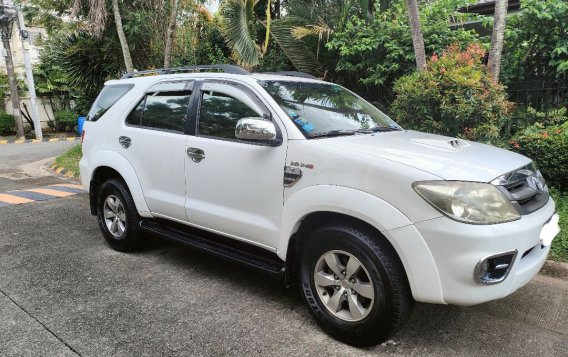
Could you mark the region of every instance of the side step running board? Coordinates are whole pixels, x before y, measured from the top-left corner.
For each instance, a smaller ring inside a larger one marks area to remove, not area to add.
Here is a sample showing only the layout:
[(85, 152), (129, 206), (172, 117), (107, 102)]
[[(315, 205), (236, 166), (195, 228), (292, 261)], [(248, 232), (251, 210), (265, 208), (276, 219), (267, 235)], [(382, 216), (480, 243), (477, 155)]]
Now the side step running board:
[[(184, 229), (183, 227), (171, 226), (157, 222), (153, 220), (141, 220), (140, 225), (143, 231), (180, 242), (192, 247), (219, 257), (245, 265), (259, 270), (265, 273), (284, 279), (285, 275), (285, 263), (275, 255), (273, 259), (255, 254), (245, 250), (248, 245), (238, 242), (234, 242), (238, 244), (229, 244), (231, 240), (220, 236), (219, 239), (212, 239), (204, 237), (211, 234), (198, 235), (195, 229)], [(258, 248), (251, 246), (251, 251), (258, 250)]]

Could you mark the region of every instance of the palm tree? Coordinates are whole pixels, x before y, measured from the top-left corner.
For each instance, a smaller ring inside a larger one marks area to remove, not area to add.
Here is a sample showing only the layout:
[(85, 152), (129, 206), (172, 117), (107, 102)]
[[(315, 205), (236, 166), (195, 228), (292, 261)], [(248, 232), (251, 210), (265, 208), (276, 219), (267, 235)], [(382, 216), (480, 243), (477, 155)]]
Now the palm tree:
[[(107, 0), (86, 0), (87, 2), (89, 17), (93, 31), (96, 35), (101, 36), (106, 26), (106, 22), (108, 17)], [(119, 38), (125, 65), (127, 72), (133, 72), (134, 69), (128, 43), (125, 35), (119, 8), (118, 0), (111, 0), (113, 14), (115, 22), (117, 34)], [(84, 0), (74, 0), (72, 6), (72, 16), (76, 17), (80, 12), (82, 8)]]
[(166, 37), (166, 41), (164, 55), (164, 68), (167, 68), (171, 66), (172, 51), (177, 15), (179, 4), (179, 0), (171, 0), (171, 11), (167, 30)]
[(417, 0), (406, 0), (407, 8), (411, 27), (413, 44), (414, 49), (417, 68), (420, 70), (426, 66), (426, 58), (425, 54), (424, 41), (421, 29), (419, 16), (419, 12)]
[[(259, 60), (267, 51), (270, 39), (274, 40), (298, 71), (314, 72), (317, 66), (317, 60), (322, 42), (327, 41), (334, 31), (340, 30), (349, 17), (355, 10), (367, 19), (371, 19), (374, 8), (373, 2), (368, 0), (315, 0), (311, 1), (299, 0), (286, 0), (286, 16), (278, 19), (280, 1), (275, 2), (276, 19), (272, 20), (271, 11), (271, 0), (266, 0), (266, 21), (261, 21), (255, 18), (254, 10), (255, 0), (224, 0), (222, 4), (221, 12), (225, 29), (224, 34), (228, 45), (232, 49), (237, 60), (242, 65), (251, 67), (259, 64)], [(256, 29), (258, 25), (265, 28), (262, 47), (256, 43)], [(308, 46), (306, 40), (315, 39), (316, 46)]]
[(495, 3), (495, 8), (493, 29), (491, 39), (491, 46), (488, 58), (488, 71), (490, 76), (494, 82), (499, 82), (500, 66), (504, 39), (505, 21), (506, 13), (507, 15), (508, 0), (497, 0)]

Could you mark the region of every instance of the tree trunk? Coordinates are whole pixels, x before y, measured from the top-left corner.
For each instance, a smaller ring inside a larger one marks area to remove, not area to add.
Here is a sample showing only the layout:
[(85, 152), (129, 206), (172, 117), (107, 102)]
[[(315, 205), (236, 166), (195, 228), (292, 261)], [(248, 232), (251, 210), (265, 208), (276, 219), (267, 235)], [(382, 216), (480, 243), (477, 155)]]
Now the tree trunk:
[(16, 136), (17, 140), (18, 139), (24, 138), (24, 131), (19, 104), (20, 104), (19, 96), (16, 77), (13, 62), (10, 43), (10, 39), (2, 39), (3, 46), (7, 54), (6, 58), (6, 62), (7, 74), (10, 90), (10, 98), (12, 105), (12, 114), (15, 120), (17, 129)]
[(426, 60), (423, 37), (420, 25), (419, 12), (417, 0), (406, 0), (408, 14), (411, 26), (412, 34), (413, 46), (415, 54), (417, 68), (420, 70), (426, 66)]
[(269, 43), (270, 36), (271, 16), (271, 0), (267, 0), (266, 20), (265, 33), (265, 38), (261, 53), (263, 55), (267, 52)]
[(281, 1), (283, 0), (276, 0), (274, 3), (274, 18), (279, 19), (281, 18)]
[(164, 68), (169, 68), (171, 65), (172, 52), (176, 21), (177, 19), (177, 13), (179, 5), (179, 0), (171, 0), (171, 7), (172, 5), (171, 11), (166, 37), (165, 51), (164, 60)]
[(494, 82), (499, 82), (500, 67), (504, 38), (505, 23), (506, 13), (507, 15), (508, 0), (497, 0), (495, 4), (495, 8), (493, 29), (491, 39), (491, 46), (488, 58), (488, 71), (490, 76)]
[(129, 48), (124, 31), (121, 18), (118, 2), (118, 0), (112, 0), (112, 4), (114, 17), (115, 20), (117, 33), (120, 41), (124, 59), (125, 64), (127, 72), (133, 72), (134, 68), (132, 62), (132, 60)]

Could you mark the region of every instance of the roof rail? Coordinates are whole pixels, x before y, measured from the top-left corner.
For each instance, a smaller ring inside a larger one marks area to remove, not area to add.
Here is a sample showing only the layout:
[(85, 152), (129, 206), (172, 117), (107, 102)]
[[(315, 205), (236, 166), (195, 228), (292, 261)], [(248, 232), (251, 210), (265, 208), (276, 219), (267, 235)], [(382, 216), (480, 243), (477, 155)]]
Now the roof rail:
[(237, 66), (226, 64), (221, 64), (217, 65), (206, 65), (188, 66), (172, 68), (166, 68), (146, 70), (134, 72), (127, 73), (121, 77), (124, 79), (154, 75), (162, 75), (178, 73), (212, 72), (220, 72), (232, 74), (247, 75), (251, 73), (246, 70)]
[(312, 79), (317, 79), (317, 77), (307, 73), (296, 71), (279, 71), (277, 72), (261, 72), (264, 74), (270, 74), (288, 76), (305, 78)]

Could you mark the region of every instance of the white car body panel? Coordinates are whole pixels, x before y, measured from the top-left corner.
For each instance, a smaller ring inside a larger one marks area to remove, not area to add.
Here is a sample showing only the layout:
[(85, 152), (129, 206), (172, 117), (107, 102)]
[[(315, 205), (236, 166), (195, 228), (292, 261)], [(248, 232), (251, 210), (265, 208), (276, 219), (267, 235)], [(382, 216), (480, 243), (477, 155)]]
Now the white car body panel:
[(187, 147), (188, 136), (184, 134), (134, 127), (123, 124), (120, 129), (120, 134), (131, 138), (132, 144), (128, 149), (117, 144), (116, 150), (126, 158), (137, 174), (147, 205), (151, 212), (183, 221), (187, 221), (185, 206), (186, 179), (185, 172), (185, 151)]
[(194, 225), (211, 229), (233, 236), (241, 237), (264, 246), (275, 247), (280, 231), (283, 189), (283, 168), (286, 152), (286, 144), (276, 147), (248, 144), (202, 137), (190, 137), (188, 146), (202, 149), (207, 157), (197, 164), (185, 155), (188, 181), (187, 203), (187, 220)]

